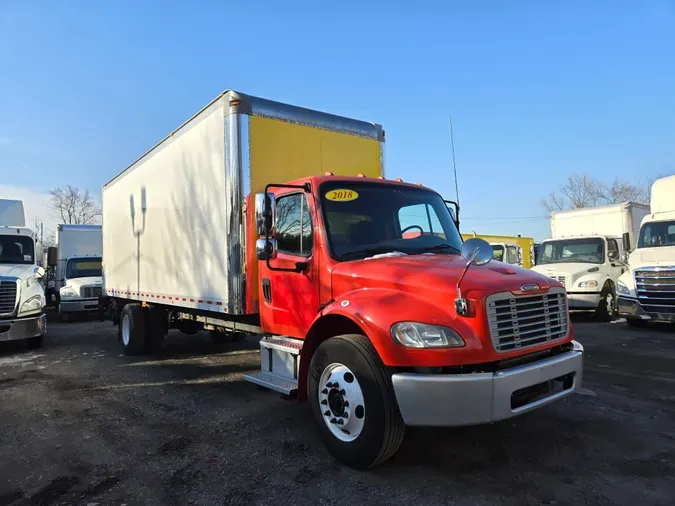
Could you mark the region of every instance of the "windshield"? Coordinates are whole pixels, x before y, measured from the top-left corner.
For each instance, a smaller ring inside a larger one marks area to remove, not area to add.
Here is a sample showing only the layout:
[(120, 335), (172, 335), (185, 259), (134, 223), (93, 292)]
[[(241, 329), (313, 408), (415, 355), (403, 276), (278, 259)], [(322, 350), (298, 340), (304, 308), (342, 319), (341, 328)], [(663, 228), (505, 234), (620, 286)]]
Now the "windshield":
[(503, 245), (493, 244), (492, 246), (491, 244), (493, 251), (493, 258), (494, 260), (502, 262), (504, 259), (504, 249)]
[(102, 276), (102, 261), (100, 257), (90, 257), (92, 258), (71, 259), (67, 261), (66, 276), (68, 279), (84, 277), (98, 277)]
[(675, 246), (675, 221), (661, 221), (659, 222), (653, 222), (645, 223), (641, 229), (637, 247), (642, 248), (666, 246)]
[(587, 239), (566, 239), (546, 241), (540, 246), (537, 264), (547, 264), (567, 262), (574, 262), (600, 264), (604, 263), (604, 244), (602, 239), (598, 238), (589, 238)]
[(322, 183), (319, 191), (323, 215), (332, 256), (339, 260), (355, 260), (386, 253), (397, 252), (409, 254), (418, 254), (429, 252), (444, 254), (458, 254), (462, 241), (450, 211), (441, 197), (432, 191), (388, 184), (344, 182)]
[(26, 236), (4, 235), (0, 237), (0, 264), (34, 264), (34, 240), (30, 237)]

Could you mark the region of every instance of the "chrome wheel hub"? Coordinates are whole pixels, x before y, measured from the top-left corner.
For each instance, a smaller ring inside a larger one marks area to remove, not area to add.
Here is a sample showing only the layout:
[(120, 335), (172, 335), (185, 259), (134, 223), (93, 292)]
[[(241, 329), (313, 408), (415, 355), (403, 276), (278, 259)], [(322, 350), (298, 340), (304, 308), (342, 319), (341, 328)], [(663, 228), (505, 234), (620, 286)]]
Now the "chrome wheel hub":
[(324, 422), (335, 437), (342, 441), (349, 442), (355, 440), (362, 432), (365, 420), (365, 405), (363, 392), (357, 379), (350, 369), (340, 363), (333, 363), (325, 368), (320, 378), (318, 395), (319, 404)]

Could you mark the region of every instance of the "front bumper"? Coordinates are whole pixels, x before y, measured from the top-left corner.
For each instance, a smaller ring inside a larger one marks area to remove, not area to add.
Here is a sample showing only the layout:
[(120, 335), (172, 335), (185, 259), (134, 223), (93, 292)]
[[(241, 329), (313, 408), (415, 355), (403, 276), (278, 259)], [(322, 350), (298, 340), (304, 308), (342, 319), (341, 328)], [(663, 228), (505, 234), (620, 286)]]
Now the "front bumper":
[(671, 306), (663, 306), (664, 310), (670, 312), (660, 312), (646, 311), (638, 300), (636, 299), (619, 296), (617, 298), (619, 316), (629, 319), (638, 319), (651, 320), (675, 323), (675, 307)]
[(41, 314), (36, 316), (6, 320), (0, 320), (0, 341), (10, 341), (27, 339), (40, 336), (46, 334), (46, 327), (47, 323), (45, 314)]
[[(455, 426), (483, 424), (505, 419), (530, 411), (567, 396), (574, 392), (581, 383), (583, 368), (583, 345), (573, 340), (573, 349), (563, 354), (536, 362), (493, 373), (461, 374), (428, 374), (408, 373), (392, 374), (392, 381), (401, 414), (405, 423), (412, 426)], [(537, 394), (528, 399), (528, 394), (537, 386)]]
[(569, 309), (596, 309), (600, 302), (601, 297), (600, 292), (568, 292), (568, 301)]
[(98, 298), (92, 298), (90, 299), (76, 299), (72, 300), (66, 299), (61, 299), (60, 304), (60, 313), (67, 313), (97, 311), (98, 309)]

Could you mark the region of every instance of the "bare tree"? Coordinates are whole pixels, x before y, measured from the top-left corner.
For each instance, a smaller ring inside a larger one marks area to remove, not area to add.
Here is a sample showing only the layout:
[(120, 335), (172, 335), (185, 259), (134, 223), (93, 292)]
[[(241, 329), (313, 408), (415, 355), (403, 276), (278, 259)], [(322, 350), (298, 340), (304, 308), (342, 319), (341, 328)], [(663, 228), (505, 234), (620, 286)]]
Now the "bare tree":
[(649, 205), (651, 186), (655, 180), (664, 176), (658, 176), (642, 178), (636, 178), (634, 182), (617, 178), (610, 183), (606, 183), (591, 177), (587, 174), (576, 174), (568, 177), (567, 183), (559, 188), (558, 192), (551, 192), (547, 198), (541, 201), (542, 206), (550, 212), (568, 209), (580, 208), (604, 204), (609, 204), (625, 202), (632, 202)]
[(568, 208), (579, 208), (588, 207), (596, 205), (602, 200), (603, 190), (603, 185), (598, 181), (585, 173), (583, 174), (574, 174), (568, 177), (567, 182), (559, 188), (558, 192), (551, 192), (547, 199), (542, 199), (541, 205), (550, 212), (559, 211)]
[(35, 236), (35, 240), (40, 242), (42, 245), (47, 247), (56, 246), (55, 236), (53, 231), (49, 231), (45, 232), (44, 227), (44, 223), (41, 218), (36, 216), (33, 221), (33, 229)]
[(93, 222), (95, 218), (101, 215), (101, 210), (91, 197), (89, 190), (81, 190), (70, 185), (63, 187), (58, 187), (50, 190), (50, 206), (56, 215), (64, 224), (88, 224)]

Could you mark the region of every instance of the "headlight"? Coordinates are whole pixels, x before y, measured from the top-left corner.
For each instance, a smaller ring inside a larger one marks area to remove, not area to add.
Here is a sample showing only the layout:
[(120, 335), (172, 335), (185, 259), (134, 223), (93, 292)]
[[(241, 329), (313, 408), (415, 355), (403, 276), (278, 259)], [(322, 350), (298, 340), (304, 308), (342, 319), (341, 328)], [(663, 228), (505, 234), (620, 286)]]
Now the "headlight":
[(78, 292), (73, 289), (73, 288), (67, 286), (62, 288), (61, 288), (59, 292), (61, 298), (70, 298), (77, 297), (79, 296)]
[(596, 287), (598, 286), (598, 282), (594, 280), (590, 281), (583, 281), (579, 283), (579, 287), (582, 288), (591, 288)]
[(627, 285), (620, 281), (617, 281), (616, 288), (617, 293), (626, 294), (630, 294), (630, 290)]
[(19, 312), (21, 313), (28, 312), (38, 311), (38, 310), (42, 309), (42, 298), (41, 294), (30, 298), (23, 303)]
[(391, 335), (398, 343), (404, 346), (414, 348), (442, 348), (446, 347), (450, 348), (463, 347), (465, 343), (458, 333), (449, 328), (440, 326), (411, 322), (401, 322), (394, 324), (391, 328)]

